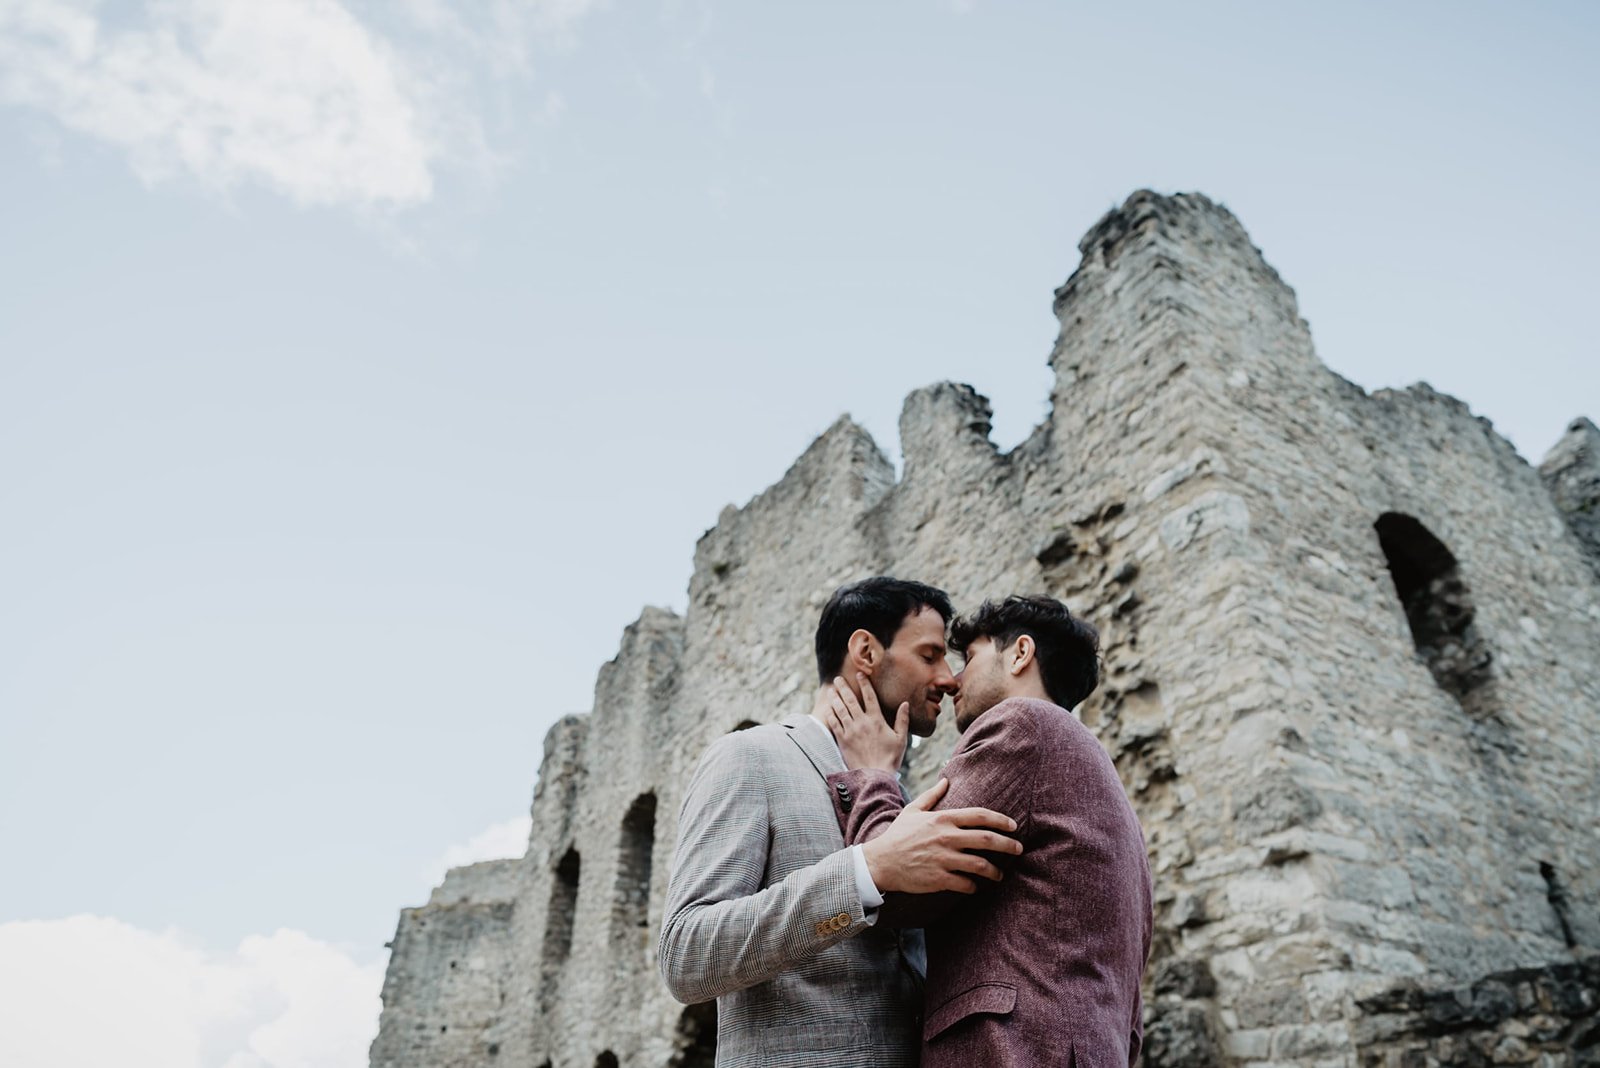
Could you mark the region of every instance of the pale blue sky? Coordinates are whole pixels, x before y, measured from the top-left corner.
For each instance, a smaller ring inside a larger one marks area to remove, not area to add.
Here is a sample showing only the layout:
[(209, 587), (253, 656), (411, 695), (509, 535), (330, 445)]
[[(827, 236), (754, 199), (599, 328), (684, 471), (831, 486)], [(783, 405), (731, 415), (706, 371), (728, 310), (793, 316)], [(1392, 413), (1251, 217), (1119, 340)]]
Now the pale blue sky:
[[(450, 847), (527, 809), (544, 732), (557, 715), (587, 708), (595, 672), (644, 603), (683, 607), (694, 543), (724, 505), (758, 493), (840, 412), (852, 412), (892, 455), (902, 395), (939, 378), (971, 382), (995, 402), (997, 440), (1014, 445), (1046, 411), (1051, 291), (1074, 269), (1080, 234), (1136, 187), (1202, 192), (1231, 206), (1298, 296), (1323, 360), (1368, 389), (1425, 380), (1466, 400), (1536, 462), (1575, 414), (1600, 415), (1592, 313), (1596, 284), (1600, 9), (1591, 4), (1072, 4), (1039, 2), (750, 4), (504, 0), (474, 5), (272, 0), (267, 31), (224, 33), (241, 0), (185, 0), (154, 15), (138, 1), (0, 0), (0, 646), (1, 923), (95, 913), (153, 932), (174, 927), (212, 952), (288, 926), (378, 963), (400, 906), (424, 899), (429, 868)], [(97, 18), (92, 46), (54, 28)]]

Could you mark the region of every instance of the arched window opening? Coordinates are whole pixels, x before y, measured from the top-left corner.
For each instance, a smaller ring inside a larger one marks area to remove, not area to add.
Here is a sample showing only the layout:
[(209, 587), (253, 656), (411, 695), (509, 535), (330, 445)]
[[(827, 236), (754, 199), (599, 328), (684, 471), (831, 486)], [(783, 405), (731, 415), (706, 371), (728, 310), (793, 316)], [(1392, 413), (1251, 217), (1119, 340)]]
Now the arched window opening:
[(673, 1054), (668, 1063), (671, 1068), (714, 1068), (716, 1056), (716, 1003), (712, 1001), (688, 1006), (680, 1016), (676, 1031)]
[(1481, 707), (1486, 685), (1492, 677), (1492, 652), (1473, 624), (1475, 611), (1470, 590), (1460, 575), (1456, 559), (1444, 545), (1416, 519), (1400, 513), (1384, 513), (1374, 524), (1416, 647), (1439, 686), (1456, 698), (1468, 712), (1477, 714), (1488, 711)]
[(550, 893), (543, 950), (543, 998), (546, 1003), (550, 1001), (558, 985), (557, 980), (560, 969), (570, 954), (580, 877), (580, 856), (576, 848), (569, 848), (559, 862), (555, 870)]
[(612, 1052), (608, 1050), (600, 1053), (597, 1057), (595, 1063), (595, 1068), (619, 1068), (619, 1062), (617, 1056)]
[(652, 858), (655, 832), (656, 794), (648, 792), (636, 798), (625, 815), (622, 824), (612, 919), (612, 940), (622, 948), (635, 941), (642, 947), (647, 940)]

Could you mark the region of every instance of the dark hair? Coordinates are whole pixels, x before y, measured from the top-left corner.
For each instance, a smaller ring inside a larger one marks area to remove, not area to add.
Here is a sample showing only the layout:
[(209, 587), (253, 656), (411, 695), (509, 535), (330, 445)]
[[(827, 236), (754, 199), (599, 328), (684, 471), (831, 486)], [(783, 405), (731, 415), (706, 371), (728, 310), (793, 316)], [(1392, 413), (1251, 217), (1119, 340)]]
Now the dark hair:
[(838, 675), (844, 663), (850, 635), (864, 628), (887, 648), (907, 618), (924, 608), (933, 608), (947, 624), (954, 613), (949, 598), (943, 591), (922, 583), (879, 576), (841, 587), (835, 591), (823, 609), (817, 630), (815, 644), (819, 681), (825, 683)]
[(1044, 688), (1053, 702), (1070, 710), (1090, 694), (1099, 683), (1099, 636), (1094, 626), (1072, 615), (1064, 604), (1047, 596), (1011, 596), (999, 604), (986, 600), (975, 612), (954, 621), (948, 645), (963, 656), (972, 642), (987, 636), (999, 650), (1008, 648), (1024, 633), (1033, 639)]

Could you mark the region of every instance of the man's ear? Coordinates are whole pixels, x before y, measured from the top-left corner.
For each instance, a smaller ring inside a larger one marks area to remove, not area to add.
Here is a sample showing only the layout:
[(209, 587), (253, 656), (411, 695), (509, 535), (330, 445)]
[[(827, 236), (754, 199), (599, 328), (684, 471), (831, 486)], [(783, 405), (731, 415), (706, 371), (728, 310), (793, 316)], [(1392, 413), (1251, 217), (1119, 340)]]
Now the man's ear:
[(1027, 670), (1028, 666), (1036, 661), (1036, 646), (1033, 638), (1029, 635), (1024, 634), (1018, 637), (1012, 648), (1007, 666), (1008, 672), (1014, 676), (1020, 675)]
[(882, 661), (884, 651), (878, 640), (869, 630), (858, 629), (850, 635), (847, 644), (847, 659), (850, 667), (871, 677)]

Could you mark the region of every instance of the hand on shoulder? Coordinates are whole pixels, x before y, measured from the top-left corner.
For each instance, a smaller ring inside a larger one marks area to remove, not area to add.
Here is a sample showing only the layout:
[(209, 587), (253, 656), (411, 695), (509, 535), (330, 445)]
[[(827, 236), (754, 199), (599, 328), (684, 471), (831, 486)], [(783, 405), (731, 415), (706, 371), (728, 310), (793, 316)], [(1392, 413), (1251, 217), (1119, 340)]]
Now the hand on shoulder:
[(931, 811), (948, 788), (948, 780), (942, 780), (907, 805), (882, 834), (861, 846), (871, 877), (881, 892), (927, 893), (947, 890), (971, 895), (977, 888), (976, 877), (996, 881), (1003, 877), (999, 867), (978, 853), (1021, 854), (1023, 844), (1006, 834), (1016, 829), (1016, 822), (1006, 815), (983, 808)]

